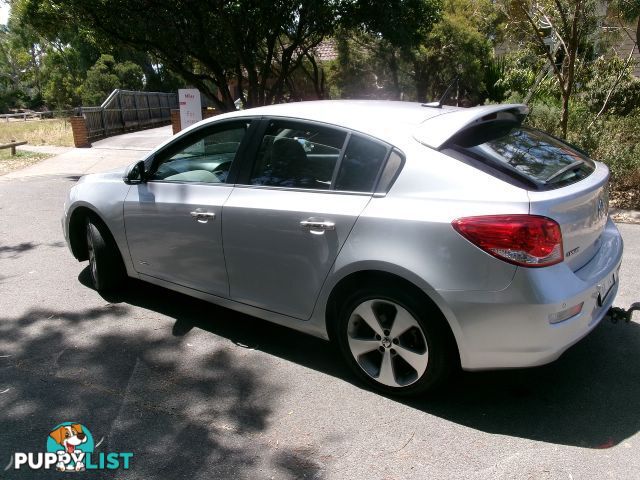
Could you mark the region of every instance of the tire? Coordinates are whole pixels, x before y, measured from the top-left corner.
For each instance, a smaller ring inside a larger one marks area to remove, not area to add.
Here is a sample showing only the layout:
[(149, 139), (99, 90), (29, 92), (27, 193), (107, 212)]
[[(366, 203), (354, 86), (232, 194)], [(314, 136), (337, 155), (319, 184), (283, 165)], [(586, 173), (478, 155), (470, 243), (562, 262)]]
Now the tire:
[(89, 216), (86, 223), (86, 237), (92, 285), (99, 293), (115, 291), (121, 286), (126, 278), (125, 270), (122, 259), (113, 239), (105, 226), (100, 222)]
[(415, 295), (409, 290), (383, 285), (371, 285), (359, 289), (346, 299), (339, 310), (337, 333), (337, 343), (342, 355), (355, 374), (364, 382), (384, 394), (411, 396), (434, 390), (444, 382), (457, 364), (455, 342), (441, 312), (419, 295)]

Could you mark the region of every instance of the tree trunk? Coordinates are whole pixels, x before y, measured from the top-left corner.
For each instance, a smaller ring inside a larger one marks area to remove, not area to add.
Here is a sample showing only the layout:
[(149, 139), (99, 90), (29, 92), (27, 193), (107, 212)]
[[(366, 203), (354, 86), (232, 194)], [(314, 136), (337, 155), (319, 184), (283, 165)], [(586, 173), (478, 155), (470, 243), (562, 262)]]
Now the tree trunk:
[(401, 97), (401, 90), (399, 82), (399, 78), (398, 74), (399, 68), (395, 50), (392, 50), (389, 65), (390, 70), (392, 75), (394, 99), (399, 101)]
[(414, 67), (414, 85), (415, 83), (417, 102), (425, 102), (429, 101), (427, 97), (428, 95), (428, 90), (429, 80), (425, 71), (417, 61), (414, 61), (413, 65)]
[(567, 136), (568, 127), (569, 107), (570, 94), (566, 93), (562, 93), (562, 110), (561, 125), (562, 136), (565, 140)]

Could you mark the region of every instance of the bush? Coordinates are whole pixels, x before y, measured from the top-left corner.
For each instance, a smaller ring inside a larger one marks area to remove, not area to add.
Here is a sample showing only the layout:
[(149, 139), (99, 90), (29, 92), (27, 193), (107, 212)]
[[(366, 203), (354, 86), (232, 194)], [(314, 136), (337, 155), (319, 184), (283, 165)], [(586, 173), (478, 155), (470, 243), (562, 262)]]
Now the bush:
[[(620, 208), (640, 208), (640, 145), (637, 140), (640, 136), (640, 108), (636, 109), (626, 116), (605, 115), (594, 121), (595, 115), (587, 104), (575, 103), (571, 105), (567, 141), (588, 153), (592, 159), (606, 163), (611, 171), (612, 204)], [(545, 131), (555, 136), (560, 136), (559, 122), (561, 115), (561, 107), (551, 103), (535, 103), (530, 106), (531, 112), (526, 122), (529, 126)]]
[(636, 109), (631, 115), (624, 117), (608, 117), (598, 123), (598, 128), (601, 132), (599, 145), (593, 152), (593, 158), (602, 161), (608, 165), (612, 173), (612, 205), (619, 208), (640, 209), (640, 145), (637, 140), (640, 136), (640, 109)]
[(495, 82), (495, 88), (499, 88), (508, 96), (517, 96), (523, 99), (528, 91), (533, 87), (537, 73), (544, 64), (540, 60), (536, 55), (527, 50), (515, 50), (509, 52), (502, 57), (502, 66), (503, 72), (501, 78)]
[(587, 105), (591, 113), (598, 113), (602, 108), (611, 90), (611, 94), (608, 100), (604, 112), (614, 115), (627, 115), (640, 107), (640, 79), (632, 77), (632, 65), (625, 66), (625, 61), (618, 57), (605, 58), (600, 56), (589, 69), (589, 79), (581, 89), (578, 98)]
[(616, 179), (621, 180), (630, 172), (640, 170), (640, 145), (637, 140), (640, 136), (640, 110), (636, 110), (633, 115), (622, 117), (607, 117), (601, 121), (598, 121), (596, 127), (599, 132), (599, 142), (592, 155), (596, 159), (606, 162)]
[(117, 63), (112, 55), (101, 55), (97, 62), (88, 70), (86, 79), (81, 89), (83, 105), (88, 106), (96, 106), (101, 104), (114, 89), (118, 88), (132, 90), (141, 90), (143, 87), (143, 71), (139, 66), (129, 61), (121, 63)]

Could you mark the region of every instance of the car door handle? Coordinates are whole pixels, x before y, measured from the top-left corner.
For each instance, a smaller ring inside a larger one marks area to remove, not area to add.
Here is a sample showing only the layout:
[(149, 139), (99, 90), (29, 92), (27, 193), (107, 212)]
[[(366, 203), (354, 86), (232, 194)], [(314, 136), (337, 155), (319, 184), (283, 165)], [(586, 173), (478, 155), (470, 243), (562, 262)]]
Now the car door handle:
[(304, 220), (300, 222), (301, 228), (309, 230), (313, 233), (321, 233), (325, 231), (331, 230), (335, 230), (335, 223), (330, 221), (311, 219)]
[(215, 213), (211, 212), (202, 211), (201, 209), (197, 209), (194, 211), (190, 212), (191, 217), (195, 220), (200, 223), (207, 223), (210, 219), (214, 219), (215, 217)]

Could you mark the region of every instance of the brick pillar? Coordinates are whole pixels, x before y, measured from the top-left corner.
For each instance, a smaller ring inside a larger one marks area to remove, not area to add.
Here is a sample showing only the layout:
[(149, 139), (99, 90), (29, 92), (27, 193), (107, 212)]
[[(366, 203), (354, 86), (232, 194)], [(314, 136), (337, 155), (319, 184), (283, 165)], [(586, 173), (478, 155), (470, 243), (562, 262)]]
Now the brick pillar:
[(92, 147), (88, 139), (88, 134), (85, 120), (83, 116), (74, 116), (69, 119), (72, 129), (75, 147), (79, 148)]
[(177, 109), (172, 109), (171, 112), (171, 119), (172, 131), (174, 135), (180, 131), (181, 129), (180, 111)]

